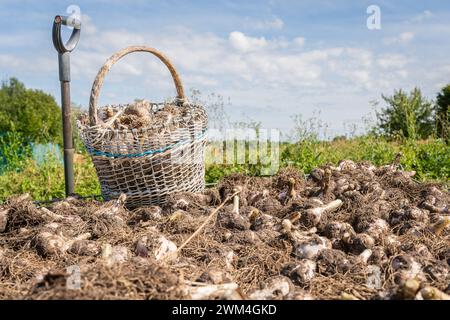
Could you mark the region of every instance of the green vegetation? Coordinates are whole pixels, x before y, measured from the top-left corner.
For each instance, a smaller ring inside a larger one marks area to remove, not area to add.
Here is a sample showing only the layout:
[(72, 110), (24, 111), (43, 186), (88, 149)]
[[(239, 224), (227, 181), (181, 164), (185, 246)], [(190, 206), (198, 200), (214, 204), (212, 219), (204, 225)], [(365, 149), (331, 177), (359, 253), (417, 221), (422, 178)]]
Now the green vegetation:
[[(335, 164), (342, 159), (350, 159), (356, 161), (369, 161), (376, 165), (390, 164), (398, 153), (402, 153), (401, 164), (404, 169), (417, 171), (415, 178), (421, 181), (431, 181), (438, 182), (450, 187), (450, 148), (448, 137), (448, 118), (442, 116), (449, 114), (450, 85), (443, 89), (437, 98), (436, 105), (422, 97), (420, 90), (416, 89), (409, 94), (399, 90), (392, 96), (382, 96), (386, 106), (377, 114), (378, 124), (370, 133), (363, 136), (350, 138), (343, 136), (330, 141), (320, 140), (318, 133), (327, 126), (316, 118), (305, 121), (299, 116), (294, 117), (294, 133), (290, 139), (296, 143), (284, 142), (280, 144), (279, 157), (279, 167), (292, 166), (307, 174), (315, 167), (326, 164)], [(39, 165), (32, 159), (30, 142), (60, 142), (60, 111), (52, 97), (40, 91), (28, 90), (15, 79), (11, 79), (8, 84), (4, 83), (0, 92), (0, 133), (0, 175), (0, 203), (11, 195), (28, 192), (35, 200), (47, 200), (64, 197), (64, 173), (61, 161), (50, 155), (44, 163)], [(77, 153), (75, 157), (75, 192), (83, 196), (100, 195), (100, 188), (93, 165), (75, 131), (74, 132)], [(227, 175), (237, 172), (253, 175), (260, 175), (265, 167), (260, 164), (208, 164), (206, 171), (206, 183), (213, 183)], [(199, 92), (195, 92), (200, 103), (206, 104), (211, 115), (211, 122), (217, 128), (222, 128), (225, 117), (223, 97), (214, 95), (209, 97), (210, 102), (201, 101)], [(244, 121), (236, 123), (228, 123), (230, 128), (252, 128), (258, 131), (260, 123)]]
[[(369, 135), (350, 139), (338, 139), (330, 142), (311, 139), (304, 140), (296, 143), (283, 143), (280, 147), (280, 167), (292, 166), (301, 170), (306, 174), (316, 167), (325, 164), (336, 164), (343, 159), (351, 159), (355, 161), (369, 161), (376, 165), (390, 164), (398, 153), (402, 153), (401, 164), (404, 169), (416, 171), (416, 178), (421, 181), (435, 181), (449, 185), (450, 173), (450, 146), (440, 139), (431, 139), (419, 141), (409, 141), (403, 140), (391, 141), (385, 138)], [(206, 178), (208, 183), (214, 182), (222, 177), (235, 172), (242, 172), (252, 175), (260, 175), (261, 165), (210, 165), (207, 169)]]
[(39, 90), (26, 89), (23, 83), (12, 77), (8, 82), (3, 82), (0, 91), (0, 133), (11, 132), (18, 132), (30, 142), (42, 143), (49, 142), (61, 142), (62, 130), (60, 109), (52, 96)]
[[(415, 170), (417, 179), (421, 181), (432, 181), (444, 183), (450, 188), (450, 146), (438, 139), (432, 139), (412, 142), (406, 141), (392, 141), (374, 136), (365, 136), (347, 140), (343, 139), (327, 142), (309, 139), (296, 143), (283, 143), (280, 147), (280, 166), (293, 166), (308, 174), (316, 166), (330, 163), (335, 164), (342, 159), (351, 159), (355, 161), (362, 161), (367, 160), (377, 165), (390, 164), (398, 152), (402, 152), (401, 164), (405, 170)], [(37, 200), (45, 200), (64, 197), (64, 174), (62, 164), (50, 157), (49, 161), (39, 167), (33, 160), (27, 160), (22, 171), (8, 171), (0, 176), (0, 201), (13, 194), (28, 192)], [(100, 195), (100, 189), (92, 162), (86, 154), (77, 154), (75, 164), (75, 192), (83, 196)], [(208, 165), (206, 172), (206, 182), (212, 183), (225, 176), (235, 172), (240, 172), (252, 175), (259, 175), (261, 171), (261, 165)]]
[(12, 131), (0, 135), (0, 173), (11, 171), (18, 171), (25, 167), (27, 160), (31, 155), (31, 148), (27, 141), (20, 132)]
[(437, 132), (438, 136), (446, 139), (448, 143), (450, 140), (450, 84), (443, 88), (437, 97), (436, 106), (436, 110)]
[[(29, 193), (35, 200), (49, 200), (55, 198), (64, 198), (65, 194), (64, 181), (64, 170), (62, 164), (49, 154), (48, 161), (39, 166), (33, 159), (28, 159), (24, 164), (22, 171), (8, 171), (0, 176), (0, 202), (13, 194)], [(83, 196), (100, 195), (100, 189), (93, 164), (87, 156), (77, 154), (75, 158), (75, 192)]]
[(435, 123), (433, 117), (433, 108), (432, 103), (424, 98), (421, 93), (420, 89), (414, 88), (409, 95), (401, 90), (396, 90), (392, 96), (381, 95), (387, 106), (377, 113), (378, 125), (376, 128), (382, 135), (390, 137), (398, 136), (409, 139), (423, 139), (432, 135), (435, 127)]

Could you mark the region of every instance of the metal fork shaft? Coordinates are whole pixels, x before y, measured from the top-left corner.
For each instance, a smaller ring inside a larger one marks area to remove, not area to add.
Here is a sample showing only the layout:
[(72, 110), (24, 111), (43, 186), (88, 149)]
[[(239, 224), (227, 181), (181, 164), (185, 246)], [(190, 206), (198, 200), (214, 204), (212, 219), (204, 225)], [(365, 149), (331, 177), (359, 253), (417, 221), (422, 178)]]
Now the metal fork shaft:
[(65, 181), (66, 181), (65, 188), (66, 196), (74, 195), (74, 180), (73, 159), (74, 153), (72, 135), (71, 111), (70, 92), (70, 83), (67, 81), (61, 81), (62, 114), (63, 132), (64, 161), (64, 165)]

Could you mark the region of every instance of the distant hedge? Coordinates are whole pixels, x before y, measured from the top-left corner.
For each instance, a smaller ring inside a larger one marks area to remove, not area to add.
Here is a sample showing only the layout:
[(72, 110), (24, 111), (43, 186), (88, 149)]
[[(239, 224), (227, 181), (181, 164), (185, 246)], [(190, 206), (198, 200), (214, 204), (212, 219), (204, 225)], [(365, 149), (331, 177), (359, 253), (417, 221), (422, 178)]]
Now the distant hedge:
[(0, 91), (0, 133), (13, 132), (18, 132), (30, 142), (40, 143), (51, 142), (60, 143), (62, 134), (61, 115), (61, 111), (54, 98), (50, 95), (40, 90), (27, 89), (24, 84), (15, 78), (10, 78), (9, 80), (2, 83)]

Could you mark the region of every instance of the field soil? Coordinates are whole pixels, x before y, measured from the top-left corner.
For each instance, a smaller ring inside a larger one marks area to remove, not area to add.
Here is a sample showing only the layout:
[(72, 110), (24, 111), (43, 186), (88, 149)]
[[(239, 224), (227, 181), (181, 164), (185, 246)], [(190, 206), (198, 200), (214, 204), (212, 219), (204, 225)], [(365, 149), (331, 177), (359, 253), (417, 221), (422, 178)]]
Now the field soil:
[(72, 197), (46, 205), (38, 205), (26, 194), (10, 198), (0, 209), (0, 299), (321, 299), (450, 299), (450, 193), (438, 184), (425, 184), (414, 181), (414, 172), (402, 171), (396, 160), (392, 164), (380, 167), (343, 159), (337, 167), (325, 166), (314, 169), (308, 177), (293, 168), (284, 168), (274, 177), (251, 177), (235, 174), (224, 179), (215, 187), (200, 193), (174, 193), (165, 205), (126, 209), (126, 195), (105, 203)]

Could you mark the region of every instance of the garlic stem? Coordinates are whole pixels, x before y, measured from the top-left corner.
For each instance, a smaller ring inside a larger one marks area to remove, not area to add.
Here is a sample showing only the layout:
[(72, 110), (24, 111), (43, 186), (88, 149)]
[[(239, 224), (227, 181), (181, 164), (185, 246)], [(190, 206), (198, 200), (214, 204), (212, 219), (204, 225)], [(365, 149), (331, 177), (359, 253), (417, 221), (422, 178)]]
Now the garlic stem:
[(450, 216), (444, 216), (446, 217), (441, 217), (436, 223), (430, 226), (430, 228), (434, 234), (435, 234), (439, 236), (449, 225), (450, 227)]
[(239, 215), (239, 196), (237, 195), (236, 194), (233, 198), (233, 213)]
[(365, 249), (359, 256), (360, 260), (365, 264), (367, 264), (368, 261), (372, 254), (372, 250), (370, 249)]
[(432, 287), (424, 287), (420, 292), (422, 296), (425, 300), (450, 300), (450, 295), (447, 294), (443, 292), (436, 288)]
[(326, 213), (332, 212), (336, 210), (343, 204), (342, 200), (338, 199), (335, 200), (327, 204), (320, 207), (309, 209), (312, 213), (316, 215), (320, 215)]
[(359, 300), (358, 298), (351, 294), (344, 292), (342, 292), (341, 295), (341, 300)]
[(295, 180), (294, 178), (290, 178), (289, 181), (290, 189), (289, 194), (291, 198), (296, 198), (297, 194), (295, 190)]

